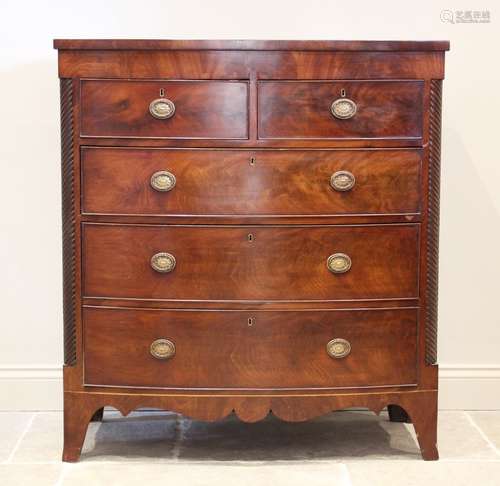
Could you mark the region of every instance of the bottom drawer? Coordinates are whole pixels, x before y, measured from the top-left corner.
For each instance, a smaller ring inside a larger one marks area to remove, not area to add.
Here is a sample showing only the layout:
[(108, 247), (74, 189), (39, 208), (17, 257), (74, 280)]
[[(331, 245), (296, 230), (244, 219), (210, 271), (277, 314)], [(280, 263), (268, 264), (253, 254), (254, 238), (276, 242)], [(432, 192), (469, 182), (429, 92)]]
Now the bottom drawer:
[(129, 387), (262, 389), (305, 388), (341, 388), (415, 384), (417, 379), (417, 309), (304, 311), (225, 311), (141, 310), (88, 307), (84, 309), (84, 342), (85, 384)]

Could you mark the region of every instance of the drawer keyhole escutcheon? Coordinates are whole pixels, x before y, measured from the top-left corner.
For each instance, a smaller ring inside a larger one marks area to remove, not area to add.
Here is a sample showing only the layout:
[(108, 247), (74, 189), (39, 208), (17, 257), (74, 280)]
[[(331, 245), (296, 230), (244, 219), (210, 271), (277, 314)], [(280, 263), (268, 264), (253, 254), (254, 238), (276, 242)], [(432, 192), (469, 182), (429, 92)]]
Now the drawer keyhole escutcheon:
[(151, 343), (150, 348), (150, 352), (153, 357), (160, 360), (164, 360), (169, 359), (175, 356), (176, 351), (175, 344), (171, 340), (165, 339), (157, 339)]
[(331, 176), (330, 180), (330, 184), (333, 189), (340, 192), (345, 192), (350, 190), (354, 187), (355, 183), (355, 177), (351, 172), (342, 170), (336, 172)]
[(173, 271), (176, 265), (176, 261), (175, 257), (171, 254), (166, 252), (159, 252), (152, 256), (150, 263), (152, 268), (156, 271), (160, 273), (168, 273)]
[(161, 192), (166, 192), (170, 191), (175, 187), (176, 183), (176, 178), (174, 174), (168, 171), (157, 171), (151, 176), (150, 183), (151, 187), (155, 190)]
[(248, 317), (248, 326), (251, 327), (255, 324), (256, 319), (254, 317), (250, 317), (249, 319)]
[(253, 233), (249, 233), (247, 236), (247, 241), (251, 243), (252, 242), (255, 240), (255, 235), (254, 237)]
[(347, 254), (343, 253), (336, 253), (329, 256), (327, 262), (327, 267), (330, 272), (337, 274), (345, 273), (351, 269), (352, 263), (351, 258)]
[(351, 350), (351, 344), (347, 340), (340, 338), (335, 338), (328, 342), (326, 346), (327, 352), (330, 357), (338, 359), (343, 358), (350, 354)]
[(174, 102), (164, 97), (153, 100), (149, 106), (149, 111), (151, 115), (155, 118), (160, 119), (168, 119), (172, 117), (175, 113), (176, 108)]

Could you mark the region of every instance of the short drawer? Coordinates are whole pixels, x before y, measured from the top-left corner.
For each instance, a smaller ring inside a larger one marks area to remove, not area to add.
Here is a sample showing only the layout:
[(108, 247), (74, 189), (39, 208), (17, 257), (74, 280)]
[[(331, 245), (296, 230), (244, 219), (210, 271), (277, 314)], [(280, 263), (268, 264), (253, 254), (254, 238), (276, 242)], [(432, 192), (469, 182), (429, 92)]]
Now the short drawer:
[(416, 298), (418, 294), (418, 264), (419, 224), (344, 226), (246, 226), (235, 227), (213, 226), (179, 226), (92, 224), (83, 224), (83, 292), (86, 297), (104, 297), (158, 299), (255, 301), (268, 300), (326, 300), (400, 298)]
[(81, 135), (89, 137), (162, 138), (188, 138), (244, 139), (248, 137), (247, 93), (249, 83), (242, 81), (126, 81), (84, 80), (81, 84)]
[(258, 215), (298, 215), (413, 214), (420, 212), (420, 188), (421, 150), (248, 151), (226, 150), (191, 150), (112, 148), (83, 148), (82, 153), (82, 212), (92, 214), (158, 215), (241, 215), (245, 216)]
[(98, 385), (179, 388), (336, 388), (410, 385), (416, 383), (417, 313), (416, 309), (310, 311), (185, 311), (94, 308), (84, 308), (83, 317), (84, 325), (85, 385)]
[(333, 82), (299, 81), (261, 81), (259, 85), (258, 95), (259, 105), (259, 138), (266, 139), (294, 138), (313, 139), (420, 139), (422, 135), (423, 89), (424, 83), (420, 81), (337, 81)]

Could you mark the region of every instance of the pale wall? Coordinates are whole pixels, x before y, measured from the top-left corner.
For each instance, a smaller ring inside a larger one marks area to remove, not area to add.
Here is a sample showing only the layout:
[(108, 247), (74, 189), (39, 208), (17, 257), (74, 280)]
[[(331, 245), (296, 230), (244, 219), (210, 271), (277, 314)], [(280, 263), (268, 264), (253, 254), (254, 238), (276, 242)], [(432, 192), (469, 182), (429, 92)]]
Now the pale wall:
[[(411, 4), (400, 1), (337, 2), (312, 0), (262, 1), (213, 0), (151, 1), (0, 1), (0, 135), (0, 204), (2, 209), (0, 248), (1, 289), (0, 380), (0, 409), (58, 408), (60, 404), (60, 368), (62, 360), (59, 135), (59, 110), (56, 52), (51, 48), (53, 37), (110, 38), (202, 38), (341, 39), (450, 39), (452, 48), (446, 59), (446, 80), (444, 86), (440, 292), (439, 359), (441, 366), (441, 406), (448, 408), (496, 408), (500, 406), (500, 314), (498, 310), (500, 263), (500, 176), (498, 148), (500, 102), (498, 48), (500, 44), (500, 11), (493, 1), (444, 2), (426, 0)], [(490, 10), (492, 23), (483, 25), (445, 24), (439, 19), (441, 10)]]

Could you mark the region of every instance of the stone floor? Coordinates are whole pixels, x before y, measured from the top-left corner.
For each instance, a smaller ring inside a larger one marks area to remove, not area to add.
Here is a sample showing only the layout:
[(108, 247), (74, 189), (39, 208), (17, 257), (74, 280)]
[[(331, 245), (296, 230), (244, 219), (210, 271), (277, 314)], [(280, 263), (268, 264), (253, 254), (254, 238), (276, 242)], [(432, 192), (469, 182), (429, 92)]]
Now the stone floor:
[(294, 424), (283, 422), (271, 416), (256, 424), (241, 423), (233, 416), (216, 423), (195, 422), (172, 414), (153, 412), (136, 412), (123, 419), (115, 410), (106, 410), (103, 423), (92, 423), (89, 427), (81, 460), (78, 464), (64, 464), (60, 461), (62, 444), (62, 414), (58, 412), (25, 413), (21, 412), (0, 412), (0, 486), (84, 485), (97, 486), (167, 484), (178, 486), (206, 486), (227, 484), (233, 486), (324, 486), (402, 485), (500, 486), (500, 412), (441, 412), (439, 418), (439, 448), (441, 460), (437, 462), (422, 462), (411, 424), (389, 423), (385, 413), (378, 417), (368, 412), (338, 412), (309, 422)]

